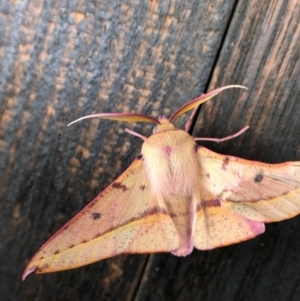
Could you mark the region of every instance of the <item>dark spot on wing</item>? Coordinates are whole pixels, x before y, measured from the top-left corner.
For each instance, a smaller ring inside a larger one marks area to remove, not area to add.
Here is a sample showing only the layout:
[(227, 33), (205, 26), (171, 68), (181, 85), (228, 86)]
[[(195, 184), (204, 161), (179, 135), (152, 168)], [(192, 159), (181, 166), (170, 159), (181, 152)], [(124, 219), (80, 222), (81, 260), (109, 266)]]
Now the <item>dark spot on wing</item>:
[(145, 188), (145, 185), (141, 185), (140, 188), (142, 190), (146, 189)]
[(129, 189), (123, 184), (119, 182), (114, 182), (112, 185), (113, 188), (118, 189), (123, 189), (121, 190), (125, 191)]
[(230, 160), (229, 157), (225, 156), (223, 160), (222, 168), (225, 172), (226, 171), (226, 167), (228, 164)]
[(70, 249), (74, 247), (76, 245), (70, 245), (69, 247)]
[(221, 206), (221, 202), (219, 198), (215, 198), (217, 199), (204, 200), (203, 205), (204, 203), (204, 207), (219, 207)]
[(56, 250), (54, 253), (54, 255), (58, 254), (59, 252), (59, 250)]
[(34, 270), (40, 272), (44, 272), (42, 271), (49, 268), (49, 265), (47, 264), (43, 265), (45, 266), (38, 267)]
[(101, 214), (97, 212), (92, 212), (94, 213), (91, 213), (92, 218), (95, 220), (99, 219), (100, 217), (101, 219)]
[(68, 225), (64, 225), (62, 229), (65, 230), (68, 228)]
[(87, 243), (87, 240), (83, 240), (82, 242), (81, 240), (81, 244), (83, 244)]
[(210, 178), (210, 174), (208, 173), (206, 173), (206, 177), (209, 178)]
[(254, 182), (258, 183), (262, 181), (263, 180), (263, 176), (260, 172), (260, 174), (257, 174), (254, 179)]
[(143, 160), (143, 154), (142, 153), (136, 158), (139, 160)]
[(204, 200), (201, 202), (202, 203), (197, 205), (196, 210), (198, 211), (206, 207), (221, 207), (221, 200), (219, 198), (215, 198), (217, 199)]

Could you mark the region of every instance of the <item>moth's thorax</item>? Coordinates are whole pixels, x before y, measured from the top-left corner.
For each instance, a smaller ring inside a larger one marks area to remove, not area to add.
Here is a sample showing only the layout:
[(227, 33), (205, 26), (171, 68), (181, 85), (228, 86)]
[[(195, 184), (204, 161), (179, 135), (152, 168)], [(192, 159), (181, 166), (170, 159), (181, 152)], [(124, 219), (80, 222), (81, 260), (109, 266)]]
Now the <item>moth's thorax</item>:
[(191, 195), (198, 181), (200, 172), (199, 163), (194, 140), (189, 134), (182, 130), (176, 129), (170, 122), (166, 121), (158, 125), (156, 133), (149, 137), (144, 143), (142, 147), (142, 152), (145, 168), (146, 176), (150, 182), (153, 194), (166, 197), (172, 194)]

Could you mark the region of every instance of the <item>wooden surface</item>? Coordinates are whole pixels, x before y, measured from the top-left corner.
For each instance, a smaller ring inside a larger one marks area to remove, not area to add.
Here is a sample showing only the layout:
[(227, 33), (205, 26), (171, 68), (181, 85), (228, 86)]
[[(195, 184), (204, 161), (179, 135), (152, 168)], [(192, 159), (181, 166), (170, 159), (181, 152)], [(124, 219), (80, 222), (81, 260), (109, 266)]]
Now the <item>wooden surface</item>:
[[(78, 117), (95, 112), (142, 112), (156, 117), (160, 114), (169, 115), (182, 104), (205, 91), (227, 84), (242, 84), (248, 87), (249, 91), (227, 91), (202, 107), (194, 131), (195, 136), (220, 137), (235, 132), (248, 123), (251, 127), (243, 136), (221, 144), (204, 143), (211, 149), (219, 152), (272, 163), (300, 159), (300, 24), (300, 0), (247, 1), (221, 0), (203, 1), (172, 0), (154, 1), (115, 0), (79, 1), (22, 0), (18, 1), (1, 1), (0, 8), (0, 182), (0, 292), (1, 300), (211, 300), (276, 300), (283, 301), (300, 300), (300, 217), (276, 224), (267, 225), (266, 233), (248, 242), (207, 252), (195, 251), (185, 259), (166, 254), (121, 256), (78, 269), (64, 272), (29, 277), (23, 284), (20, 277), (28, 261), (46, 240), (126, 168), (139, 152), (142, 141), (125, 133), (124, 128), (129, 127), (146, 135), (151, 135), (151, 126), (92, 120), (82, 122), (68, 128), (67, 124)], [(177, 126), (183, 126), (185, 120), (179, 119)]]

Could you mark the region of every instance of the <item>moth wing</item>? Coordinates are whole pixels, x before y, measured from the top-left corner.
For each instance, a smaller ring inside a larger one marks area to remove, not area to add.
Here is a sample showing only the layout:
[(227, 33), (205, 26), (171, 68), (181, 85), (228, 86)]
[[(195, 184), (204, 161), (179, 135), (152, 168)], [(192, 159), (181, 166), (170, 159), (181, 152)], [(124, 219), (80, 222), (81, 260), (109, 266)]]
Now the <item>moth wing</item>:
[(293, 217), (300, 213), (300, 162), (289, 162), (278, 164), (268, 164), (255, 161), (251, 161), (230, 156), (226, 156), (215, 153), (203, 147), (199, 147), (198, 152), (201, 169), (201, 198), (197, 206), (197, 219), (195, 227), (195, 235), (194, 239), (195, 246), (199, 249), (209, 249), (243, 241), (254, 237), (265, 231), (264, 223), (279, 221)]
[(151, 189), (144, 170), (142, 160), (136, 159), (125, 172), (46, 242), (31, 260), (23, 273), (23, 280), (31, 273), (44, 273), (75, 268), (124, 253), (137, 253), (170, 252), (178, 249), (180, 242), (175, 226), (167, 212), (158, 206), (157, 200), (151, 197)]

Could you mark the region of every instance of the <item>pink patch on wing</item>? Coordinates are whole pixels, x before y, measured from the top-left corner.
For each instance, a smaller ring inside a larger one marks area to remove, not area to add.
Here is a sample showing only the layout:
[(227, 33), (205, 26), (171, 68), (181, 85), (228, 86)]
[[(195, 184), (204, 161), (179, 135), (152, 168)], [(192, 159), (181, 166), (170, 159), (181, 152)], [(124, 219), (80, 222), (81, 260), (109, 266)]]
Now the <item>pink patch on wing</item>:
[(247, 223), (248, 223), (249, 227), (254, 234), (257, 235), (261, 234), (265, 232), (265, 224), (261, 222), (258, 222), (252, 221), (248, 219), (244, 218)]

